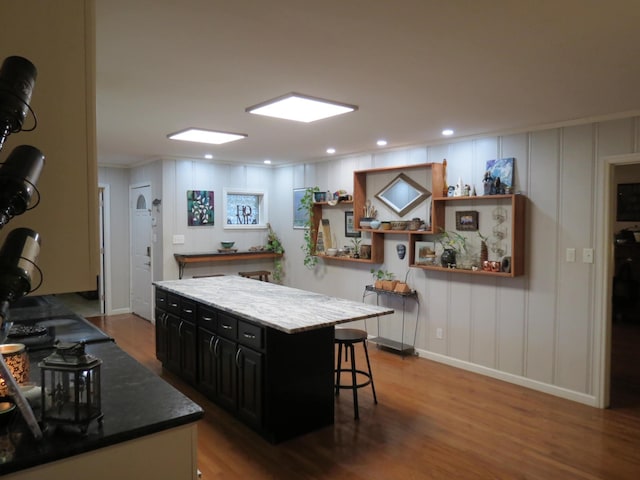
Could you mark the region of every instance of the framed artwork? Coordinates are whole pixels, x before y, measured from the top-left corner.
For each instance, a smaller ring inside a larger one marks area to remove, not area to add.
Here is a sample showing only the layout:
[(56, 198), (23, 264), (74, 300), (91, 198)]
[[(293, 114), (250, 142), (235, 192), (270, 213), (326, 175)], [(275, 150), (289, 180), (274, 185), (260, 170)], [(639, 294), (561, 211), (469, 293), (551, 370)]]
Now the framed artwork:
[(513, 187), (514, 165), (515, 158), (511, 157), (510, 158), (506, 158), (490, 160), (486, 162), (486, 170), (490, 175), (492, 179), (500, 178), (500, 183), (505, 187)]
[(436, 255), (435, 250), (435, 242), (421, 241), (415, 241), (415, 263), (419, 265), (431, 265), (435, 264), (435, 259)]
[(640, 183), (626, 183), (617, 185), (617, 205), (616, 210), (617, 212), (616, 221), (640, 221)]
[(198, 190), (187, 190), (187, 206), (188, 226), (214, 226), (214, 191)]
[(267, 217), (268, 205), (266, 192), (262, 190), (248, 189), (229, 189), (225, 188), (223, 191), (223, 211), (225, 215), (224, 224), (224, 229), (266, 229), (268, 221)]
[(478, 211), (456, 211), (456, 230), (463, 231), (478, 231)]
[(304, 196), (307, 189), (305, 188), (297, 188), (293, 190), (293, 229), (304, 229), (308, 221), (308, 213), (302, 206), (301, 201)]
[(345, 237), (354, 237), (358, 238), (361, 237), (361, 232), (355, 230), (354, 221), (354, 211), (345, 211)]

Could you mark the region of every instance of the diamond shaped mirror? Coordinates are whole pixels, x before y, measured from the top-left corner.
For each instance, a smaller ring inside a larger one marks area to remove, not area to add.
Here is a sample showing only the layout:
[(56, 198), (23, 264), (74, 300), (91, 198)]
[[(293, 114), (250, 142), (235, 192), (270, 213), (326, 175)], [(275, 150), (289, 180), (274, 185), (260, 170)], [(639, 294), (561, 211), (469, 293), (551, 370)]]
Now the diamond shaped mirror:
[(403, 173), (395, 177), (392, 181), (376, 194), (375, 197), (400, 216), (404, 215), (431, 195), (430, 191), (423, 187)]

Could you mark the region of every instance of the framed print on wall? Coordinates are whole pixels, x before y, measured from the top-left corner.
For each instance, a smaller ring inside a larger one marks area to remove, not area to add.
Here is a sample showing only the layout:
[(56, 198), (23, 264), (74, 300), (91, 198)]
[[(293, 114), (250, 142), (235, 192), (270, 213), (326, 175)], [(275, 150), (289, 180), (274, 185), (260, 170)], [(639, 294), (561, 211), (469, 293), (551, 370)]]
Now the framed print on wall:
[(214, 226), (214, 191), (198, 190), (187, 190), (187, 210), (188, 226)]
[(306, 192), (307, 188), (297, 188), (293, 190), (293, 229), (304, 229), (306, 224), (308, 223), (308, 211), (300, 206), (302, 206), (301, 202)]
[(456, 230), (463, 231), (478, 231), (478, 211), (456, 211)]
[(354, 211), (345, 211), (345, 237), (354, 237), (358, 238), (361, 237), (361, 232), (355, 230), (354, 223)]

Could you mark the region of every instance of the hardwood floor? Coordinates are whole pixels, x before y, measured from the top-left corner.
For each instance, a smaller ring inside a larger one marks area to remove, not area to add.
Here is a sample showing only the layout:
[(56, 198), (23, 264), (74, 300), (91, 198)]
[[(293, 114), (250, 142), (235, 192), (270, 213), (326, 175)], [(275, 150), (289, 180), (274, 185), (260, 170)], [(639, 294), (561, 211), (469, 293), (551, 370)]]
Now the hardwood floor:
[(369, 350), (379, 404), (375, 405), (369, 388), (359, 390), (360, 421), (354, 421), (352, 399), (346, 390), (336, 400), (335, 425), (277, 445), (271, 445), (173, 375), (163, 371), (156, 358), (153, 324), (132, 315), (90, 318), (96, 325), (115, 338), (119, 346), (202, 406), (206, 413), (198, 425), (199, 465), (204, 480), (219, 479), (495, 479), (640, 479), (640, 412), (637, 404), (613, 409), (601, 410), (416, 357), (404, 358), (371, 346)]

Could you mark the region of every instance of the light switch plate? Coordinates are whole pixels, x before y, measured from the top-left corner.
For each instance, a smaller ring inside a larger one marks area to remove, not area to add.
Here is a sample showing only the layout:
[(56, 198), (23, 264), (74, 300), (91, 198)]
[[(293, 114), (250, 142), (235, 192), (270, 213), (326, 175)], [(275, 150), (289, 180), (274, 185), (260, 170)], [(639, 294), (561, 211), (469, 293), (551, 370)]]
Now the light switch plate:
[(592, 248), (583, 248), (582, 255), (582, 259), (583, 263), (593, 263), (593, 257), (594, 253)]
[(576, 258), (576, 249), (574, 248), (567, 248), (566, 251), (566, 262), (575, 262)]
[(185, 243), (185, 239), (184, 235), (173, 235), (173, 244), (176, 245), (180, 245)]

